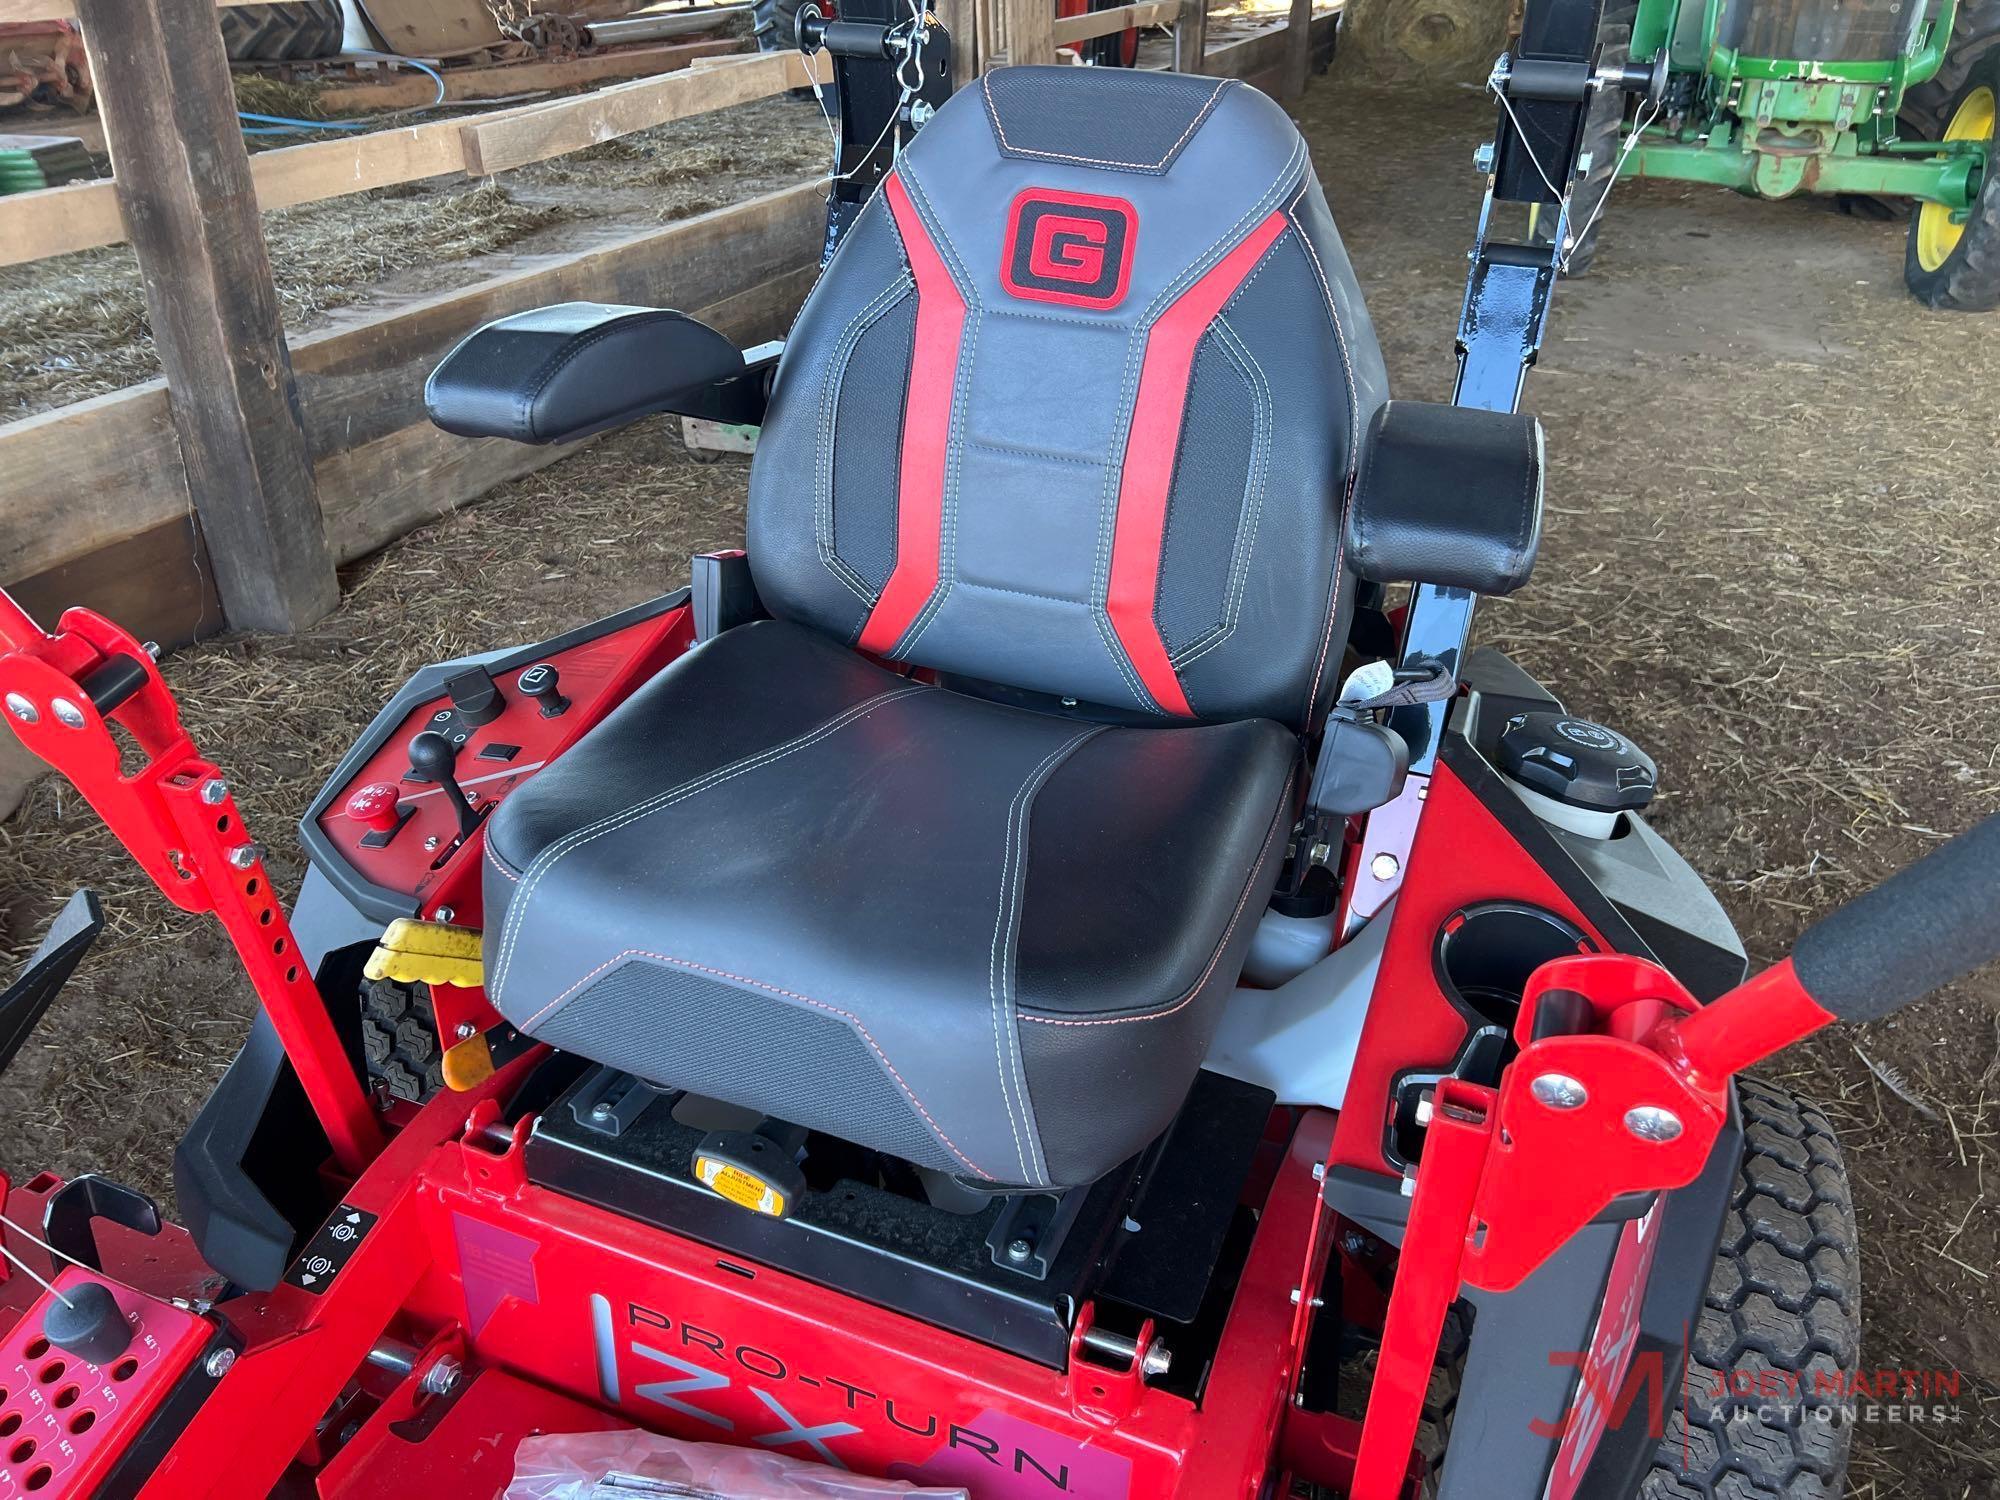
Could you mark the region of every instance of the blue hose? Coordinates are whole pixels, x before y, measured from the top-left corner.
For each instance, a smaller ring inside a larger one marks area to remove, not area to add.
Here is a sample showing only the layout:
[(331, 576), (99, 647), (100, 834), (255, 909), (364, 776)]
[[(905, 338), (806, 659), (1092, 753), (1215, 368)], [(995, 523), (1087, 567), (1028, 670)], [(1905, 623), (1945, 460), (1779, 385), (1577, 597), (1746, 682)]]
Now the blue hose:
[[(238, 110), (239, 121), (244, 122), (242, 134), (264, 136), (317, 131), (366, 131), (376, 128), (369, 122), (314, 121)], [(446, 91), (445, 80), (439, 71), (420, 61), (404, 58), (385, 59), (423, 72), (435, 82), (438, 91), (432, 103), (419, 109), (433, 108), (444, 102)]]

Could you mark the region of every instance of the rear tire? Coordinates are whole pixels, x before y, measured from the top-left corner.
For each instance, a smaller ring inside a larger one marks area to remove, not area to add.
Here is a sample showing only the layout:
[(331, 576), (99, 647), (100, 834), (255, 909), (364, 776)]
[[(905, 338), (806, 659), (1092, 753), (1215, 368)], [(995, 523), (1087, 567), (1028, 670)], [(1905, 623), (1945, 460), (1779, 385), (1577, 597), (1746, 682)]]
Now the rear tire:
[[(1963, 226), (1953, 225), (1943, 205), (1919, 203), (1911, 219), (1906, 248), (1905, 280), (1913, 296), (1935, 310), (1988, 311), (2000, 306), (2000, 172), (1990, 170)], [(2000, 140), (2000, 48), (1989, 48), (1964, 77), (1946, 115), (1943, 138)]]
[[(1689, 1352), (1685, 1401), (1669, 1415), (1664, 1438), (1640, 1493), (1643, 1500), (1836, 1500), (1842, 1493), (1853, 1429), (1851, 1420), (1821, 1420), (1815, 1410), (1839, 1401), (1816, 1392), (1846, 1390), (1859, 1360), (1860, 1282), (1851, 1194), (1836, 1136), (1821, 1111), (1790, 1091), (1754, 1080), (1740, 1080), (1745, 1142), (1739, 1178)], [(1731, 1374), (1742, 1375), (1750, 1392), (1798, 1383), (1796, 1395), (1730, 1394)]]
[(430, 997), (424, 988), (385, 979), (366, 982), (362, 992), (362, 1039), (369, 1078), (382, 1086), (391, 1097), (422, 1105), (443, 1086), (442, 1053)]
[[(1607, 88), (1594, 93), (1586, 118), (1583, 149), (1590, 155), (1590, 168), (1573, 188), (1570, 220), (1573, 235), (1580, 231), (1563, 267), (1563, 274), (1572, 277), (1587, 275), (1595, 258), (1603, 225), (1601, 206), (1613, 187), (1622, 146), (1626, 96), (1622, 90)], [(1632, 22), (1636, 14), (1636, 0), (1609, 0), (1599, 32), (1605, 64), (1621, 67), (1628, 59)], [(1530, 210), (1530, 236), (1534, 243), (1548, 244), (1553, 232), (1553, 212), (1539, 204)]]
[(753, 11), (755, 37), (760, 51), (769, 52), (798, 50), (797, 16), (803, 0), (755, 0)]
[(237, 62), (301, 61), (333, 56), (341, 51), (346, 24), (340, 0), (290, 0), (286, 3), (258, 4), (226, 7), (220, 11), (220, 25), (228, 57)]
[(1939, 140), (1967, 81), (1987, 54), (2000, 44), (2000, 0), (1959, 0), (1950, 44), (1939, 72), (1931, 79), (1908, 90), (1897, 118), (1904, 137), (1913, 140)]

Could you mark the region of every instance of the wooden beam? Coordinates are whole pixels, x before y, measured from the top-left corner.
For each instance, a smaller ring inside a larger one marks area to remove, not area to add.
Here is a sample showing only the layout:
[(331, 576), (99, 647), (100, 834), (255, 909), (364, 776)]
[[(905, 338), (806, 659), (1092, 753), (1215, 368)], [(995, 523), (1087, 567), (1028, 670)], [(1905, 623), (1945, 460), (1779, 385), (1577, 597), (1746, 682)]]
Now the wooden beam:
[[(706, 68), (612, 86), (585, 96), (458, 124), (464, 170), (473, 175), (488, 175), (557, 156), (679, 119), (809, 85), (806, 60), (796, 51), (733, 58)], [(814, 59), (821, 83), (831, 81), (831, 68), (824, 52)]]
[(1056, 18), (1053, 23), (1053, 41), (1059, 47), (1137, 27), (1143, 28), (1174, 23), (1184, 10), (1183, 0), (1141, 0), (1141, 3), (1127, 4), (1111, 9), (1074, 16)]
[[(80, 14), (76, 0), (0, 0), (0, 23), (9, 22), (72, 18)], [(250, 4), (266, 3), (266, 0), (211, 0), (214, 5), (221, 8)]]
[(156, 380), (0, 425), (0, 475), (4, 475), (6, 505), (0, 507), (0, 557), (9, 580), (31, 577), (135, 533), (163, 525), (190, 512), (189, 488), (169, 410), (165, 381)]
[(1047, 0), (1000, 0), (1005, 7), (1007, 30), (1007, 60), (1010, 65), (1053, 64), (1056, 60), (1056, 46), (1054, 32), (1054, 6)]
[(51, 627), (64, 609), (81, 604), (100, 612), (141, 638), (169, 648), (220, 632), (224, 625), (224, 614), (200, 533), (191, 514), (180, 514), (96, 550), (7, 585), (9, 593), (39, 621)]
[(1180, 15), (1175, 23), (1174, 44), (1175, 49), (1174, 68), (1177, 72), (1199, 74), (1205, 72), (1208, 0), (1182, 0)]
[[(569, 99), (541, 102), (467, 121), (454, 118), (264, 151), (249, 159), (260, 210), (271, 210), (464, 171), (483, 172), (468, 157), (476, 152), (485, 174), (577, 149), (657, 124), (779, 93), (805, 83), (802, 62), (789, 55), (722, 58), (709, 67), (640, 80)], [(99, 181), (0, 197), (0, 267), (119, 242), (127, 236), (113, 181)], [(822, 82), (832, 76), (821, 59)]]
[(318, 621), (339, 603), (282, 322), (213, 0), (154, 0), (137, 8), (122, 0), (77, 0), (116, 175), (114, 184), (140, 264), (154, 338), (168, 386), (170, 410), (228, 622), (236, 628), (294, 631)]
[[(1206, 53), (1203, 70), (1213, 76), (1238, 78), (1268, 92), (1277, 93), (1283, 88), (1285, 71), (1291, 48), (1291, 29), (1287, 23), (1216, 48)], [(1338, 11), (1329, 11), (1313, 17), (1309, 33), (1310, 46), (1316, 51), (1330, 43), (1339, 20)]]
[[(730, 36), (658, 46), (628, 47), (572, 58), (533, 59), (480, 66), (454, 66), (441, 69), (445, 82), (445, 99), (452, 102), (503, 99), (513, 95), (568, 89), (612, 79), (622, 80), (678, 71), (703, 58), (743, 53), (745, 44), (741, 37)], [(436, 99), (437, 84), (417, 71), (405, 71), (379, 79), (331, 82), (317, 94), (317, 103), (330, 114), (348, 114), (424, 106)]]
[(1313, 0), (1292, 0), (1286, 35), (1287, 44), (1281, 97), (1288, 101), (1295, 101), (1302, 97), (1307, 85), (1312, 47), (1312, 20)]
[[(359, 556), (499, 483), (549, 462), (562, 451), (501, 442), (469, 443), (432, 430), (422, 408), (422, 382), (439, 359), (474, 326), (525, 308), (571, 299), (679, 306), (744, 342), (781, 336), (814, 280), (824, 220), (823, 188), (807, 183), (575, 254), (539, 257), (505, 275), (382, 312), (352, 313), (298, 340), (293, 351), (301, 407), (316, 456), (319, 497), (331, 548), (343, 560)], [(124, 617), (151, 619), (133, 601), (158, 599), (188, 633), (157, 626), (148, 632), (166, 642), (219, 628), (220, 613), (189, 612), (197, 583), (214, 571), (186, 533), (190, 502), (163, 381), (154, 381), (0, 426), (0, 465), (8, 504), (0, 508), (0, 578), (48, 580), (41, 611), (51, 620), (66, 603), (112, 601)], [(92, 561), (101, 555), (123, 560), (124, 573)], [(143, 533), (145, 546), (118, 552)]]
[(934, 11), (950, 37), (953, 87), (955, 91), (970, 86), (981, 73), (979, 48), (980, 30), (979, 6), (982, 0), (935, 0)]

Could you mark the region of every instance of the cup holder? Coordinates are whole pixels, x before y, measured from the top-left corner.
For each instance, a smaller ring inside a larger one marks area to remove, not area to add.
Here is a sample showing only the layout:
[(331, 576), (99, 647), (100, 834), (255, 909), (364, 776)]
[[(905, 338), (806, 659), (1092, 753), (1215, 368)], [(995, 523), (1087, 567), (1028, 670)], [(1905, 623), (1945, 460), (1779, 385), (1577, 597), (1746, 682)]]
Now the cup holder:
[(1597, 952), (1596, 945), (1576, 926), (1546, 909), (1512, 902), (1490, 902), (1462, 908), (1445, 922), (1439, 932), (1434, 952), (1435, 974), (1446, 997), (1474, 1024), (1486, 1023), (1512, 1030), (1528, 979), (1541, 964), (1557, 958)]

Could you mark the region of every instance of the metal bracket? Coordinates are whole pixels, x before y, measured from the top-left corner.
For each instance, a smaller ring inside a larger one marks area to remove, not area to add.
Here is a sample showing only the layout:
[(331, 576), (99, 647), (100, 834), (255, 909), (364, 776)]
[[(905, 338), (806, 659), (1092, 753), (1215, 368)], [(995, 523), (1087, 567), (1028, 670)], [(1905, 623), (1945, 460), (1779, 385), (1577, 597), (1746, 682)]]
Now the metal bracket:
[(42, 1231), (44, 1240), (57, 1257), (99, 1273), (103, 1271), (92, 1223), (101, 1218), (150, 1237), (161, 1233), (162, 1220), (155, 1202), (143, 1193), (92, 1173), (65, 1182), (45, 1203)]
[[(0, 703), (9, 725), (29, 750), (69, 779), (171, 902), (190, 913), (213, 913), (232, 941), (344, 1171), (357, 1175), (383, 1144), (380, 1124), (272, 889), (260, 847), (251, 840), (227, 784), (182, 728), (177, 705), (153, 663), (154, 651), (93, 610), (68, 609), (54, 634), (44, 632), (12, 598), (0, 590)], [(112, 733), (116, 722), (136, 754)]]
[(105, 919), (98, 897), (90, 890), (79, 890), (70, 897), (17, 979), (0, 996), (0, 1073), (6, 1068), (103, 929)]

